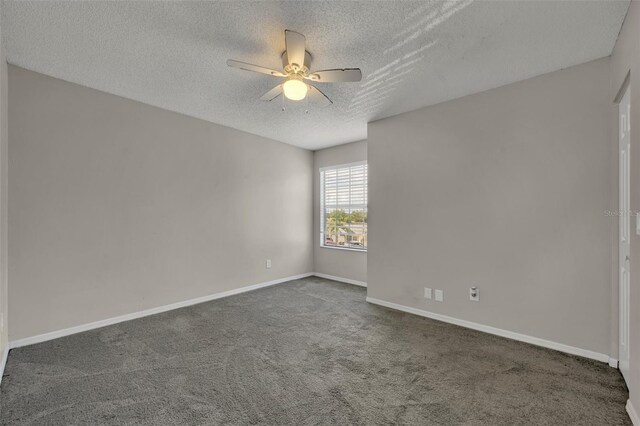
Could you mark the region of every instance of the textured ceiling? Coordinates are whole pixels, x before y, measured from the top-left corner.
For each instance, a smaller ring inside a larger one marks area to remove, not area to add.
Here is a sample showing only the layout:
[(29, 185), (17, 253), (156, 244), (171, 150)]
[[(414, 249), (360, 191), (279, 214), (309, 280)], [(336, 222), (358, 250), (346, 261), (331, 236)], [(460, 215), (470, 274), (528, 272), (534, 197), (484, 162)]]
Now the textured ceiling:
[[(308, 2), (55, 2), (5, 1), (2, 26), (9, 62), (25, 68), (135, 100), (310, 149), (316, 149), (366, 138), (367, 122), (474, 93), (610, 55), (630, 1), (459, 1), (451, 2), (354, 2), (350, 1)], [(313, 58), (312, 69), (360, 67), (365, 75), (361, 83), (317, 84), (335, 103), (324, 109), (312, 108), (306, 115), (304, 103), (288, 102), (282, 112), (282, 101), (260, 102), (259, 97), (278, 83), (279, 79), (226, 67), (226, 60), (232, 58), (281, 70), (280, 55), (284, 49), (284, 28), (304, 33)]]

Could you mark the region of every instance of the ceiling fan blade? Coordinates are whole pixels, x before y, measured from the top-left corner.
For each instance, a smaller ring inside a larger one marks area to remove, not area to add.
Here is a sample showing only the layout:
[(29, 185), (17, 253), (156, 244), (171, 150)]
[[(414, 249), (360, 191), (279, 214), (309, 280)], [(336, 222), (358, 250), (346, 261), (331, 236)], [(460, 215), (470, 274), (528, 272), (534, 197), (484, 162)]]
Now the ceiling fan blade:
[(263, 95), (260, 99), (263, 101), (270, 101), (278, 97), (283, 91), (282, 85), (278, 85)]
[(314, 81), (323, 83), (338, 82), (356, 82), (361, 81), (362, 77), (362, 71), (358, 68), (348, 68), (344, 69), (337, 69), (325, 70), (317, 71), (312, 73), (306, 78)]
[(264, 74), (279, 77), (283, 77), (287, 76), (284, 73), (263, 67), (256, 65), (251, 64), (229, 59), (231, 60), (227, 60), (227, 65), (231, 67)]
[(305, 36), (301, 34), (294, 31), (289, 30), (285, 30), (285, 42), (287, 55), (287, 59), (290, 66), (291, 65), (295, 64), (300, 68), (304, 67), (305, 61), (305, 49), (306, 41)]
[(322, 107), (330, 106), (333, 102), (320, 90), (313, 86), (309, 85), (308, 97), (310, 101)]

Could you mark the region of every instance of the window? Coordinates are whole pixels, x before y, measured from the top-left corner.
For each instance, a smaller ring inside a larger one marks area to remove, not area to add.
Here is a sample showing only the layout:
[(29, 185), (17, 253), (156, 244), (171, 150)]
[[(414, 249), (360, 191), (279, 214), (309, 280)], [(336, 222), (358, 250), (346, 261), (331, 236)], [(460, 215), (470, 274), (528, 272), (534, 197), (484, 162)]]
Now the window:
[(368, 198), (367, 179), (368, 167), (366, 162), (355, 163), (331, 167), (321, 168), (320, 173), (321, 201), (321, 246), (326, 247), (366, 251), (367, 247), (367, 204)]

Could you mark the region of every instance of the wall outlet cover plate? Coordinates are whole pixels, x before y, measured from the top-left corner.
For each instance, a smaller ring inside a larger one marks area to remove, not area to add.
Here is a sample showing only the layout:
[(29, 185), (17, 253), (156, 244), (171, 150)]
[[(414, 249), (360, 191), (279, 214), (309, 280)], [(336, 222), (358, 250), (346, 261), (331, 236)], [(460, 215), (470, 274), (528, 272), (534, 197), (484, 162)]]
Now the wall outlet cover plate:
[(424, 298), (428, 299), (432, 299), (432, 293), (433, 293), (431, 288), (424, 288)]

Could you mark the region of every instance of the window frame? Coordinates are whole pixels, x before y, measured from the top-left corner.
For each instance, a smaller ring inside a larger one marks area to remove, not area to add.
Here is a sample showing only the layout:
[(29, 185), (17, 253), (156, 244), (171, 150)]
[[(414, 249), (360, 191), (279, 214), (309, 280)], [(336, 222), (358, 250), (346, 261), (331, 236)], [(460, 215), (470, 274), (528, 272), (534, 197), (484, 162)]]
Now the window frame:
[[(348, 168), (363, 165), (367, 165), (367, 178), (365, 183), (366, 199), (365, 198), (366, 203), (364, 209), (368, 216), (368, 161), (366, 160), (329, 166), (319, 168), (320, 203), (320, 247), (330, 249), (367, 253), (368, 247), (357, 248), (355, 247), (347, 247), (335, 245), (325, 245), (325, 204), (325, 194), (324, 173), (325, 171)], [(368, 222), (367, 220), (366, 237), (368, 241)]]

